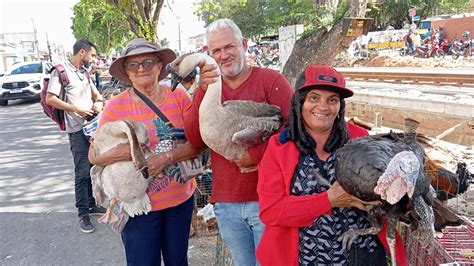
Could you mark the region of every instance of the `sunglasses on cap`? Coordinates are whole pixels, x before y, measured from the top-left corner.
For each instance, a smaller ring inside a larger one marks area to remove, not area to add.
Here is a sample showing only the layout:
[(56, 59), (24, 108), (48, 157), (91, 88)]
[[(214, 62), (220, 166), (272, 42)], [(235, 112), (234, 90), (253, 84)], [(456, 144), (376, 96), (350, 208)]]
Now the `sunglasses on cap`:
[(147, 59), (141, 62), (129, 62), (124, 64), (124, 69), (128, 71), (136, 72), (140, 69), (139, 68), (141, 64), (145, 70), (149, 70), (153, 68), (159, 61), (155, 59)]

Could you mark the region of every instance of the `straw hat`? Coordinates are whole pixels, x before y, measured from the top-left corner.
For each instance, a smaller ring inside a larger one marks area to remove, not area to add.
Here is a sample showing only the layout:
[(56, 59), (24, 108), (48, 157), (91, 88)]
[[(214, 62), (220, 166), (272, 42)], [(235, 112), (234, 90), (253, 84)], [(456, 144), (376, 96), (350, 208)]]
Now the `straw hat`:
[(168, 74), (165, 66), (170, 63), (176, 58), (176, 54), (172, 50), (168, 48), (161, 48), (161, 46), (157, 44), (141, 38), (137, 38), (129, 42), (125, 47), (120, 57), (115, 60), (112, 64), (109, 69), (109, 73), (114, 77), (123, 82), (130, 84), (132, 83), (124, 69), (124, 63), (126, 58), (130, 56), (145, 54), (150, 53), (156, 53), (163, 64), (158, 80), (164, 79)]

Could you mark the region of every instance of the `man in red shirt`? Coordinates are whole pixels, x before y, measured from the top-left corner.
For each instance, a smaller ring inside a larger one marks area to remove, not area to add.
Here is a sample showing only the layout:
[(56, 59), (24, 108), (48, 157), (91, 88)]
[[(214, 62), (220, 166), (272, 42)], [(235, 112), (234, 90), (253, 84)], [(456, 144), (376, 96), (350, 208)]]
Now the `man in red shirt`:
[[(187, 139), (195, 146), (204, 146), (199, 130), (199, 108), (208, 85), (214, 82), (218, 78), (222, 78), (222, 102), (230, 100), (250, 100), (280, 106), (282, 115), (286, 121), (289, 109), (290, 99), (294, 91), (286, 79), (278, 71), (249, 66), (246, 61), (247, 40), (243, 38), (240, 29), (230, 19), (219, 19), (207, 27), (206, 36), (210, 56), (215, 59), (223, 76), (220, 77), (215, 65), (207, 64), (200, 64), (201, 71), (200, 84), (194, 93), (192, 106), (185, 112), (185, 131)], [(257, 165), (261, 159), (266, 148), (267, 142), (249, 148), (244, 156), (234, 161), (229, 161), (211, 150), (211, 162), (213, 174), (212, 202), (215, 203), (214, 208), (221, 236), (229, 249), (236, 265), (256, 265), (255, 250), (260, 240), (264, 227), (259, 218), (258, 203), (258, 196), (256, 190), (258, 179), (258, 172), (241, 173), (239, 168), (248, 168)]]

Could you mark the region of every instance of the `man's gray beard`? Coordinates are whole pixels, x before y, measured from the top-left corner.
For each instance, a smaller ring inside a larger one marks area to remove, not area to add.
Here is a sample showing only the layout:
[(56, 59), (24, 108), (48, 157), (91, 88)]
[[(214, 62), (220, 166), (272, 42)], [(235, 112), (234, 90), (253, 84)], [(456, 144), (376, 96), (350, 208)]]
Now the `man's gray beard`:
[(237, 76), (238, 75), (242, 72), (243, 68), (244, 68), (245, 60), (242, 60), (242, 61), (238, 63), (236, 68), (231, 70), (227, 69), (223, 69), (221, 68), (222, 73), (224, 76), (233, 77)]

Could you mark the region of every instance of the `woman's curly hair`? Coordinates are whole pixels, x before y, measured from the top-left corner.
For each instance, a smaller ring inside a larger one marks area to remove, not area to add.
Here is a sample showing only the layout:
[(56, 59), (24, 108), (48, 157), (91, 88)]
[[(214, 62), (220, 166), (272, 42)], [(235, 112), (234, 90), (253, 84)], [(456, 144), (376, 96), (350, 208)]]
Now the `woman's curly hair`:
[[(316, 143), (313, 139), (307, 132), (304, 123), (302, 113), (302, 108), (306, 95), (310, 92), (311, 88), (301, 90), (297, 89), (291, 100), (291, 105), (287, 123), (288, 131), (288, 139), (293, 141), (300, 152), (304, 154), (308, 154), (315, 150), (316, 146)], [(342, 97), (340, 100), (340, 109), (334, 122), (330, 137), (323, 148), (327, 152), (332, 152), (341, 147), (350, 140), (345, 119), (345, 102)], [(296, 88), (303, 86), (297, 82)]]

